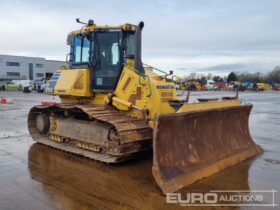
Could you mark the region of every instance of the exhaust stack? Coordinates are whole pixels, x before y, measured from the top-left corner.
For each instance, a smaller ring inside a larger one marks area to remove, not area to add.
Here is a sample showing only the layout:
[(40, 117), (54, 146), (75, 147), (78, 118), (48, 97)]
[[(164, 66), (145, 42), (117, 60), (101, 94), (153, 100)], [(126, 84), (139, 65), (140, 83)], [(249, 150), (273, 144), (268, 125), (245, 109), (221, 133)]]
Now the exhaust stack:
[(142, 48), (141, 44), (142, 34), (142, 30), (144, 26), (144, 22), (142, 20), (137, 26), (135, 34), (135, 47), (134, 64), (134, 68), (138, 71), (142, 73), (144, 73), (144, 69), (142, 61), (141, 48)]

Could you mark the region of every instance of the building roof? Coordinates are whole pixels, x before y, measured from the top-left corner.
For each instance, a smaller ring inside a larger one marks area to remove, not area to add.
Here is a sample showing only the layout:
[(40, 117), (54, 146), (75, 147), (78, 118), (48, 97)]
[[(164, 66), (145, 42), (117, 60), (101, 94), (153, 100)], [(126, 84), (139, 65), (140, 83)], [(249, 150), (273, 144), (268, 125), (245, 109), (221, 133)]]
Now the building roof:
[(6, 56), (17, 57), (30, 58), (35, 58), (44, 59), (46, 58), (40, 57), (28, 56), (14, 55), (0, 54), (0, 56)]
[(0, 54), (0, 58), (1, 56), (16, 57), (27, 58), (40, 59), (44, 59), (45, 61), (58, 62), (67, 62), (65, 61), (59, 60), (47, 59), (43, 57), (39, 57), (29, 56), (15, 55)]

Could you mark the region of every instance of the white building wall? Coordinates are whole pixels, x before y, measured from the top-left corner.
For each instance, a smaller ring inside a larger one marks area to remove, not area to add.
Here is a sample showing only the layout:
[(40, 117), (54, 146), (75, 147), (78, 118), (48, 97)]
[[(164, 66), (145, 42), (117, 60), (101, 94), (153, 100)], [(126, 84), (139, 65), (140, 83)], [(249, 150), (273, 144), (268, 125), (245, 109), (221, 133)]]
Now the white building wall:
[[(41, 79), (46, 77), (46, 73), (53, 73), (63, 65), (66, 65), (66, 62), (59, 61), (45, 60), (44, 58), (36, 57), (15, 56), (9, 55), (0, 55), (0, 81), (21, 80), (30, 80), (35, 81), (33, 80)], [(14, 66), (17, 65), (19, 66)]]
[(45, 73), (48, 74), (52, 74), (58, 70), (61, 69), (62, 66), (67, 66), (67, 63), (63, 61), (47, 60), (45, 60)]

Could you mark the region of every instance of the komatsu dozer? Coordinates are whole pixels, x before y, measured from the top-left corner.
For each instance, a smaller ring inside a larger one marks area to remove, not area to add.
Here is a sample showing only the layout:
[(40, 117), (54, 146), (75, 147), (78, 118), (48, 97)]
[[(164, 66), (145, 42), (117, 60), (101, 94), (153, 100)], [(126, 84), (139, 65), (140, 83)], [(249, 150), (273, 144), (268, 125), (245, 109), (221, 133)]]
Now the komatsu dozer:
[(157, 69), (142, 63), (141, 54), (141, 33), (144, 26), (142, 21), (138, 25), (128, 24), (116, 26), (97, 26), (92, 19), (85, 24), (77, 18), (77, 22), (84, 24), (82, 28), (68, 34), (67, 42), (70, 47), (70, 53), (66, 56), (69, 66), (61, 69), (54, 73), (46, 89), (47, 94), (59, 95), (62, 103), (38, 105), (32, 108), (28, 116), (28, 127), (30, 134), (35, 141), (58, 149), (83, 156), (106, 163), (118, 163), (138, 156), (152, 154), (146, 151), (153, 150), (153, 162), (152, 173), (157, 183), (164, 193), (177, 191), (181, 188), (254, 156), (260, 153), (263, 149), (254, 143), (249, 133), (248, 120), (252, 106), (251, 104), (242, 104), (237, 97), (227, 97), (215, 100), (201, 100), (202, 102), (189, 103), (188, 100), (178, 100), (176, 94), (176, 84), (173, 80), (173, 72), (166, 73)]

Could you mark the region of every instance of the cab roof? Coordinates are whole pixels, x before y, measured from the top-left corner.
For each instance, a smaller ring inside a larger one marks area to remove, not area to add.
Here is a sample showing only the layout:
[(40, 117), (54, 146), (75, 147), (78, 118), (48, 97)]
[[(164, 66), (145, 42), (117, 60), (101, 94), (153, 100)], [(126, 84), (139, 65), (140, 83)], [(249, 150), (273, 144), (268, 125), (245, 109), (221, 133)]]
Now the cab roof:
[(127, 23), (122, 25), (116, 26), (109, 26), (107, 25), (103, 26), (99, 26), (94, 23), (93, 25), (88, 26), (84, 26), (80, 29), (78, 30), (72, 31), (67, 35), (73, 35), (82, 33), (87, 32), (91, 32), (97, 29), (121, 29), (127, 31), (135, 31), (136, 29), (136, 25), (131, 24)]

